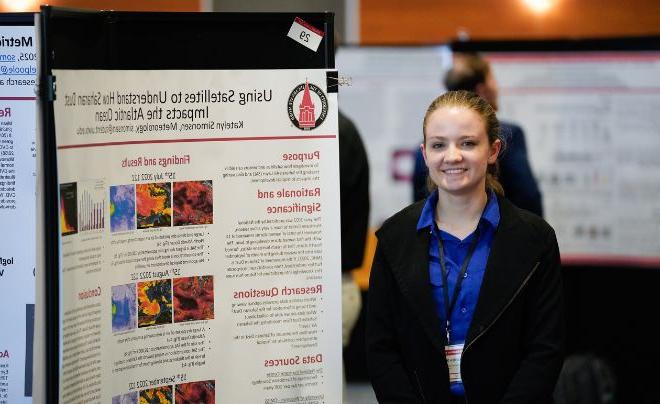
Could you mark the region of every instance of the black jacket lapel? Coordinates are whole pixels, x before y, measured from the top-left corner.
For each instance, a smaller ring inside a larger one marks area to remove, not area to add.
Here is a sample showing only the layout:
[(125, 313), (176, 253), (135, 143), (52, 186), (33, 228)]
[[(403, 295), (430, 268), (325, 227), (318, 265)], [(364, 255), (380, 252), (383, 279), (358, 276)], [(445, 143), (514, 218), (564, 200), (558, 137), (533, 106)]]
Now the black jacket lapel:
[(428, 265), (428, 256), (430, 237), (429, 231), (417, 231), (416, 226), (423, 204), (416, 209), (410, 209), (406, 227), (400, 234), (409, 234), (411, 237), (403, 237), (387, 240), (387, 244), (390, 248), (385, 249), (392, 254), (385, 253), (390, 256), (393, 274), (400, 287), (402, 293), (417, 316), (423, 328), (432, 342), (439, 352), (444, 352), (445, 338), (436, 311), (432, 295)]
[(538, 244), (532, 239), (531, 234), (524, 225), (515, 224), (520, 220), (515, 214), (513, 205), (506, 200), (498, 198), (501, 216), (499, 225), (494, 237), (476, 308), (467, 336), (466, 345), (470, 343), (477, 335), (492, 323), (507, 305), (521, 286), (535, 265), (535, 261), (539, 255)]
[[(492, 323), (506, 306), (532, 270), (540, 253), (538, 245), (543, 245), (533, 238), (531, 229), (521, 223), (513, 205), (505, 199), (497, 198), (500, 209), (500, 222), (495, 234), (474, 315), (468, 332), (466, 344), (473, 340), (478, 334)], [(391, 224), (400, 230), (387, 233), (397, 235), (379, 240), (385, 248), (385, 254), (391, 264), (392, 271), (402, 293), (417, 316), (425, 331), (434, 345), (440, 352), (444, 351), (445, 339), (442, 326), (436, 312), (431, 290), (428, 268), (428, 252), (431, 235), (426, 231), (417, 231), (416, 227), (423, 205), (419, 203), (410, 207), (397, 222)]]

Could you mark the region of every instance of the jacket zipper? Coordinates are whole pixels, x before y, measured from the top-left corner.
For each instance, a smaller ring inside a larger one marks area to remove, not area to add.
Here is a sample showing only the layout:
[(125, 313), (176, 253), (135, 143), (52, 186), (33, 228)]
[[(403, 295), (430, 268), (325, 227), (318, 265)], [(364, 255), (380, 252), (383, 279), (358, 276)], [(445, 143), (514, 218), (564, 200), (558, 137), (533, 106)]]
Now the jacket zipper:
[[(503, 308), (497, 315), (494, 320), (477, 335), (463, 350), (461, 354), (461, 365), (462, 363), (462, 358), (465, 353), (469, 347), (473, 345), (475, 341), (485, 334), (497, 321), (503, 314), (513, 302), (518, 295), (528, 282), (531, 277), (535, 272), (540, 265), (540, 261), (535, 264), (535, 265), (519, 287), (516, 291), (512, 297)], [(465, 391), (465, 404), (468, 404), (467, 391)]]
[(416, 383), (417, 381), (417, 386), (419, 390), (423, 403), (425, 403), (427, 402), (425, 398), (421, 383), (418, 376), (416, 369), (415, 371), (413, 371), (415, 377)]

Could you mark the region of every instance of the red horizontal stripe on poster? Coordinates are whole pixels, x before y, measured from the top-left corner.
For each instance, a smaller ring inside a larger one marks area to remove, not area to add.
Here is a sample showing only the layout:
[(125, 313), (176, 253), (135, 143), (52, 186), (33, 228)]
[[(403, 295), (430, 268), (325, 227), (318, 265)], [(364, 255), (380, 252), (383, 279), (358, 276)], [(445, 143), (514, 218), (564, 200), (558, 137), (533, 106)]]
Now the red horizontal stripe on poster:
[(64, 149), (83, 148), (130, 145), (141, 144), (185, 143), (202, 142), (246, 141), (282, 140), (300, 140), (323, 139), (333, 139), (337, 137), (337, 135), (312, 135), (310, 136), (275, 136), (253, 137), (231, 137), (209, 138), (175, 139), (159, 139), (151, 140), (129, 141), (106, 142), (81, 144), (64, 145), (56, 147), (59, 150)]
[(560, 52), (526, 53), (486, 53), (487, 59), (493, 62), (502, 63), (531, 62), (529, 63), (576, 62), (598, 62), (611, 61), (615, 62), (628, 61), (653, 61), (660, 60), (660, 53), (651, 51), (647, 52), (642, 51), (633, 53), (624, 51), (620, 52), (600, 52), (596, 53), (590, 52), (572, 51), (568, 51), (564, 53)]

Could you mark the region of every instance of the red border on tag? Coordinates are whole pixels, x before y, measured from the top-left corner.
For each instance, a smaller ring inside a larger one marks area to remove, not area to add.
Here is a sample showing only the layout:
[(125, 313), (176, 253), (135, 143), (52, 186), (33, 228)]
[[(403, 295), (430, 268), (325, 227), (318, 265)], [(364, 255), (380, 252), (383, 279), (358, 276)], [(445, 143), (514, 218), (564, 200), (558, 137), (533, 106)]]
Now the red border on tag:
[(324, 32), (320, 30), (309, 24), (300, 18), (299, 17), (295, 17), (294, 22), (295, 22), (301, 25), (317, 34), (322, 37), (324, 36)]

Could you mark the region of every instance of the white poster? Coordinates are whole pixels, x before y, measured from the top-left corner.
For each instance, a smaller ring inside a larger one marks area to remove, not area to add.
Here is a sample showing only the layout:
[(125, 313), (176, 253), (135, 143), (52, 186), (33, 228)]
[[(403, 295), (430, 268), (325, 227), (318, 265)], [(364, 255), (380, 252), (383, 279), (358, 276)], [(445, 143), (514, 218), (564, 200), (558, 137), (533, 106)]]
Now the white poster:
[(336, 403), (341, 398), (340, 280), (339, 199), (336, 93), (328, 93), (325, 70), (225, 71), (86, 71), (56, 70), (57, 98), (54, 105), (58, 152), (61, 222), (61, 343), (60, 400), (67, 403), (118, 402)]
[(564, 263), (580, 263), (660, 266), (660, 158), (660, 53), (640, 52), (595, 53), (528, 54), (489, 54), (500, 86), (501, 116), (520, 124), (525, 129), (530, 160), (542, 190), (546, 220), (556, 229)]
[(0, 335), (0, 404), (32, 403), (32, 348), (34, 321), (35, 281), (35, 172), (36, 72), (37, 58), (34, 41), (34, 26), (0, 26), (0, 229), (0, 313), (4, 325)]

